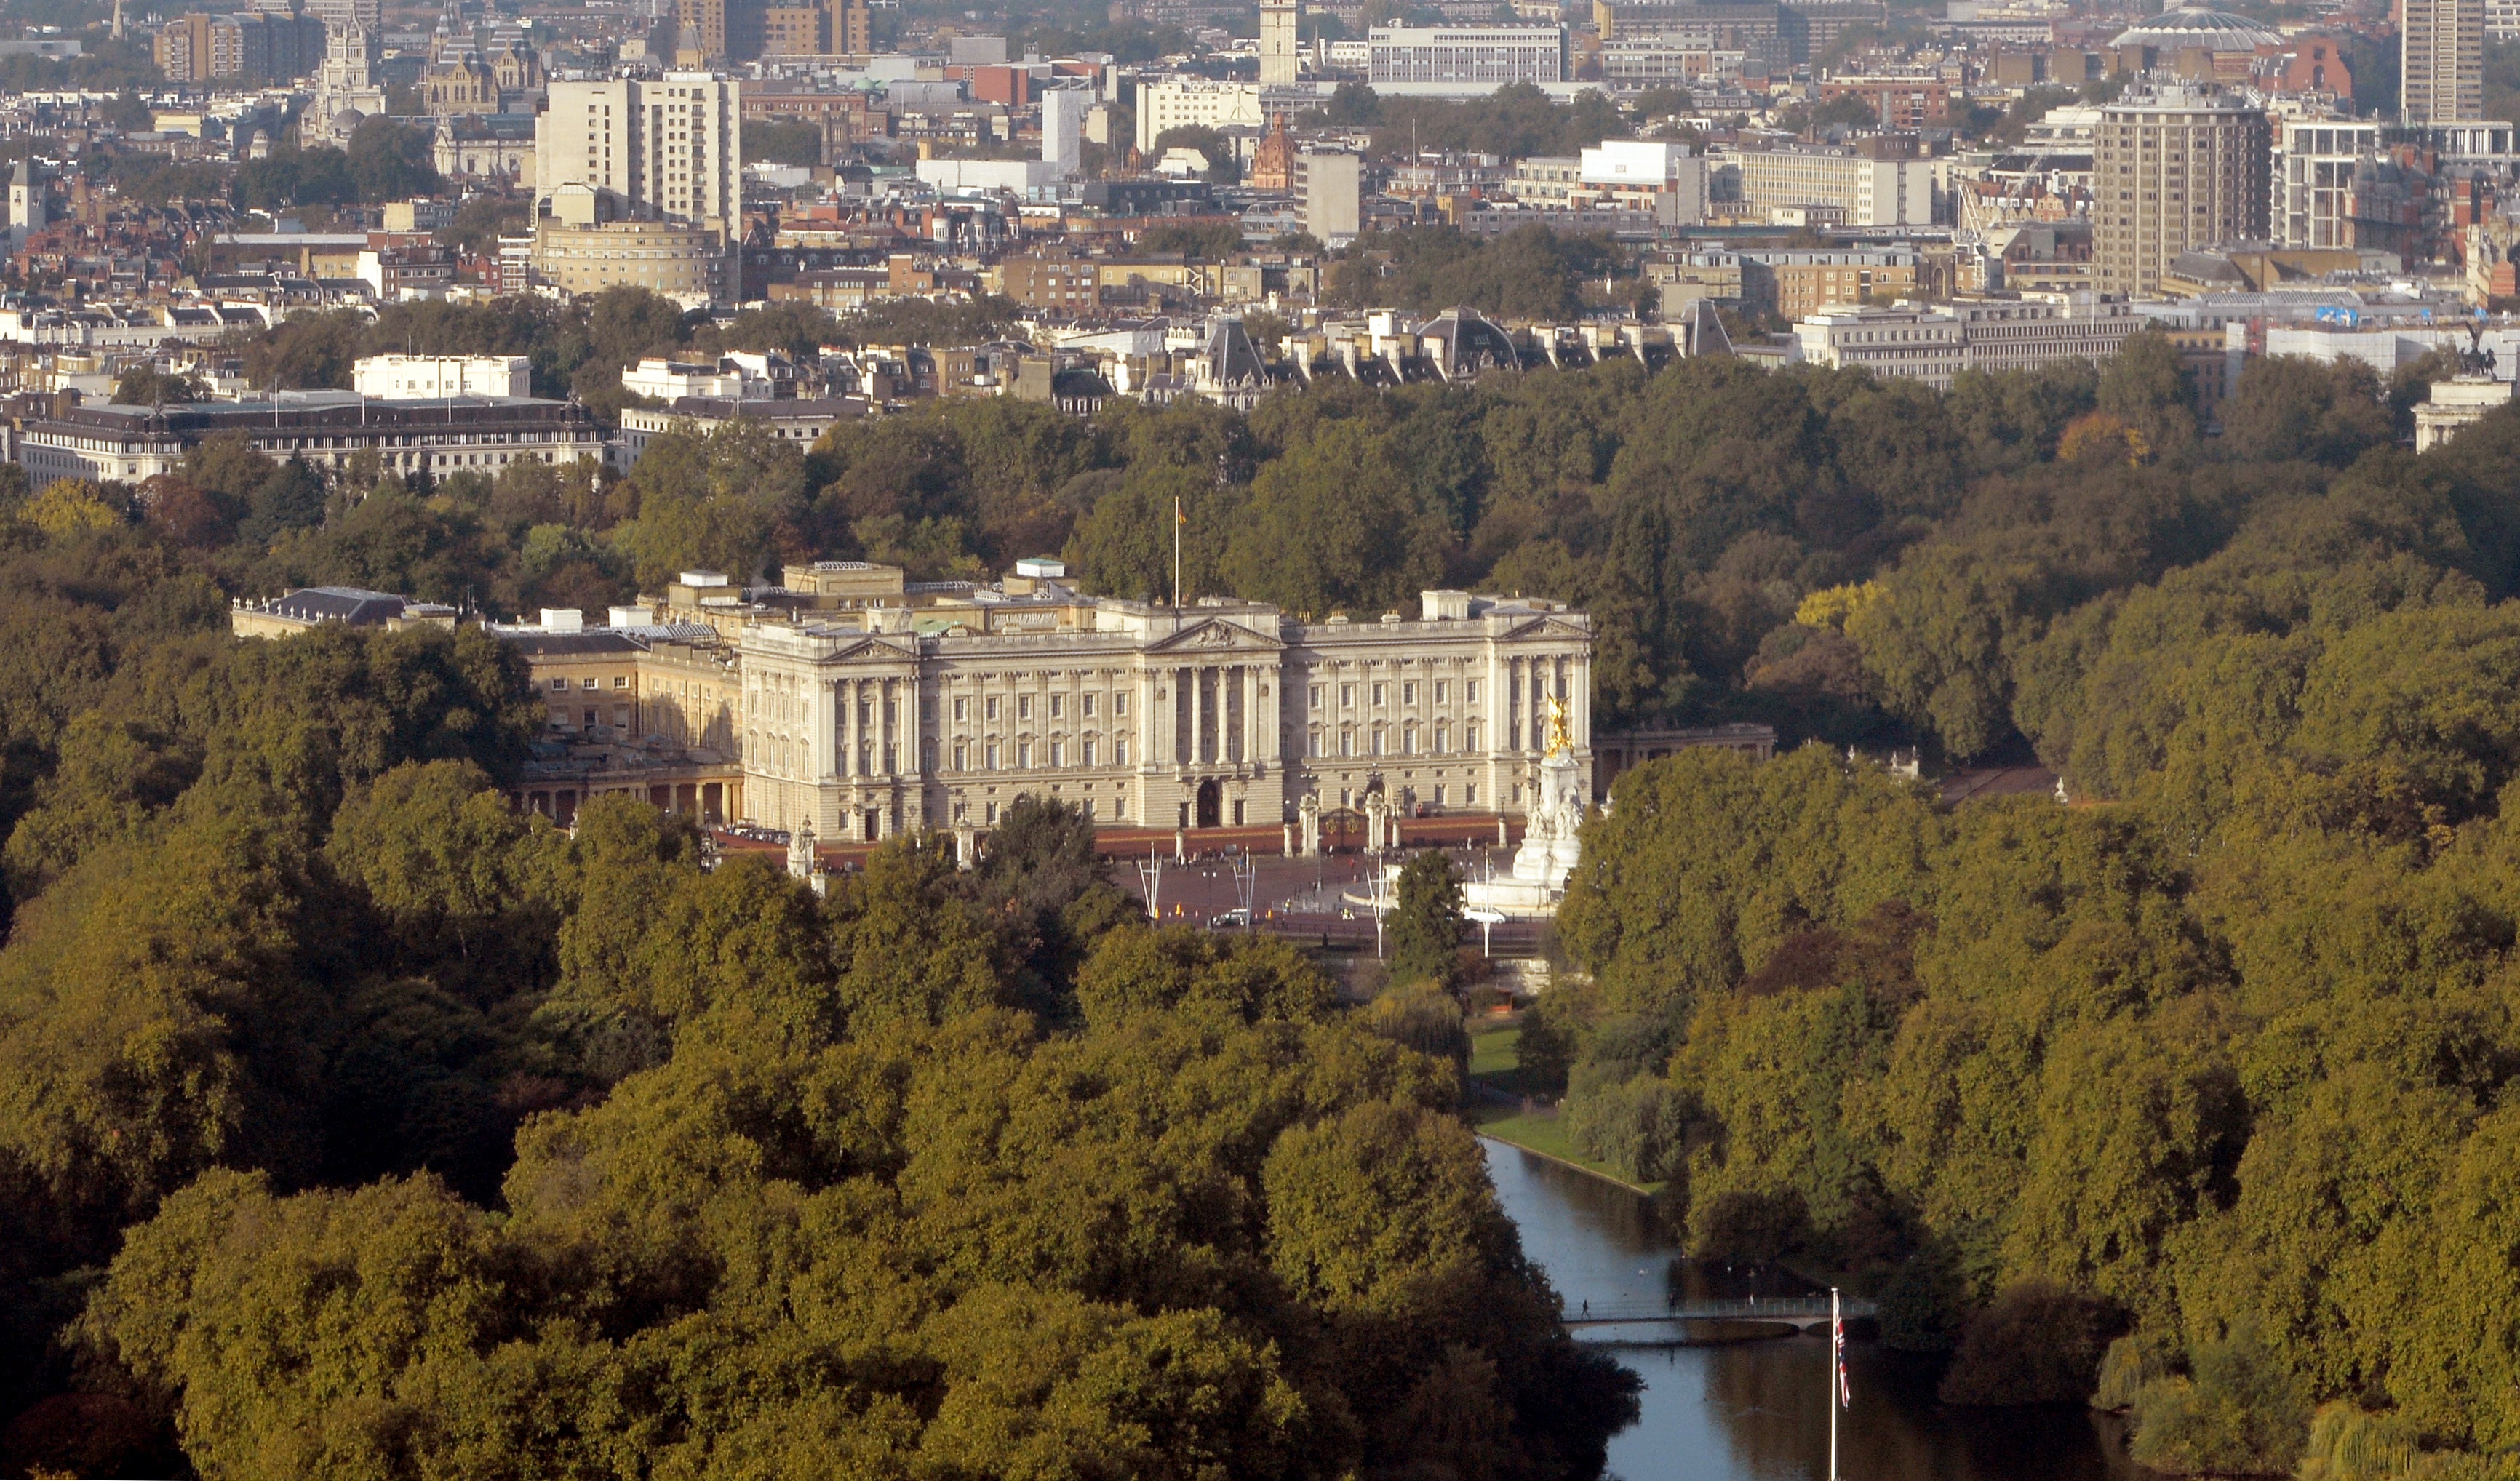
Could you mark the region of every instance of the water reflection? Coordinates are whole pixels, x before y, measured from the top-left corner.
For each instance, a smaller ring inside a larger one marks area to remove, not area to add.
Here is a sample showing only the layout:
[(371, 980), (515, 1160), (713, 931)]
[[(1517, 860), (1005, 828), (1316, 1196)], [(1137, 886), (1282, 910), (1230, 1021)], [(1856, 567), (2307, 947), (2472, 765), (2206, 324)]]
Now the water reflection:
[[(1611, 1442), (1610, 1469), (1628, 1481), (1816, 1481), (1825, 1477), (1828, 1422), (1826, 1337), (1818, 1333), (1718, 1347), (1615, 1349), (1645, 1381), (1641, 1421)], [(1933, 1366), (1860, 1340), (1850, 1347), (1854, 1406), (1841, 1416), (1840, 1473), (1850, 1481), (2133, 1481), (2139, 1473), (2124, 1458), (2114, 1420), (2080, 1411), (1952, 1411), (1935, 1403)], [(1486, 1142), (1488, 1161), (1502, 1203), (1519, 1227), (1525, 1250), (1546, 1269), (1571, 1311), (1587, 1301), (1605, 1306), (1663, 1300), (1673, 1246), (1654, 1230), (1646, 1201), (1623, 1189), (1502, 1144)], [(1794, 1294), (1802, 1287), (1781, 1275), (1691, 1266), (1686, 1270), (1691, 1295)]]

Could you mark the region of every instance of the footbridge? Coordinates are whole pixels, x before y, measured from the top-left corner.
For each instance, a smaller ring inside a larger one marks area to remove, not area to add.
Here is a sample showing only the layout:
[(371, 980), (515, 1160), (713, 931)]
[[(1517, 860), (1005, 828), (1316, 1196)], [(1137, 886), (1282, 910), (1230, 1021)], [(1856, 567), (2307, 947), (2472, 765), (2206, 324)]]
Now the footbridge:
[[(1565, 1312), (1561, 1320), (1568, 1328), (1695, 1322), (1740, 1322), (1771, 1323), (1807, 1330), (1827, 1324), (1831, 1317), (1831, 1302), (1827, 1296), (1812, 1297), (1719, 1299), (1682, 1299), (1660, 1303), (1646, 1302), (1580, 1305)], [(1839, 1300), (1837, 1313), (1847, 1320), (1876, 1318), (1878, 1303), (1868, 1299), (1845, 1297)]]

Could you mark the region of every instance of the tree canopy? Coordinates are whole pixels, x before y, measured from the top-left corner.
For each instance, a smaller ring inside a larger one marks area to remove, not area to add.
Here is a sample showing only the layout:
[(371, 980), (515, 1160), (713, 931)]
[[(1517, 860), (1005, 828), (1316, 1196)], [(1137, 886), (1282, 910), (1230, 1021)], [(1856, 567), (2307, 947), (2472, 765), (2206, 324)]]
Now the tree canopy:
[[(0, 666), (25, 766), (4, 855), (17, 917), (0, 958), (0, 1324), (1, 1464), (24, 1468), (531, 1473), (785, 1472), (850, 1462), (902, 1477), (1026, 1470), (1398, 1477), (1473, 1463), (1496, 1477), (1595, 1474), (1636, 1383), (1559, 1331), (1554, 1293), (1522, 1255), (1457, 1107), (1459, 1068), (1343, 1010), (1328, 976), (1283, 942), (1149, 927), (1104, 878), (1084, 815), (1043, 798), (1010, 808), (977, 869), (958, 870), (950, 840), (896, 839), (821, 898), (757, 855), (713, 861), (688, 823), (623, 796), (593, 799), (564, 833), (505, 798), (540, 711), (514, 657), (475, 628), (233, 640), (168, 554), (120, 524), (61, 534), (0, 565), (0, 594), (54, 651)], [(218, 452), (191, 471), (228, 487), (248, 481)], [(17, 594), (49, 569), (78, 595)]]

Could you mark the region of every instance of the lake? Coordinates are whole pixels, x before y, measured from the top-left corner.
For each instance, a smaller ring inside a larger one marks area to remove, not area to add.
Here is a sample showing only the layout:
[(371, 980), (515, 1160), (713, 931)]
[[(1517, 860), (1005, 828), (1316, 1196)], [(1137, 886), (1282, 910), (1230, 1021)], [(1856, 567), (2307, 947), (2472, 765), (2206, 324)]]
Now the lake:
[[(1626, 1481), (1823, 1481), (1827, 1475), (1828, 1350), (1824, 1332), (1725, 1345), (1670, 1349), (1618, 1345), (1611, 1350), (1645, 1381), (1641, 1420), (1610, 1442), (1610, 1472)], [(2115, 1418), (2076, 1409), (2022, 1411), (1949, 1410), (1933, 1398), (1938, 1365), (1859, 1340), (1849, 1344), (1853, 1407), (1840, 1415), (1839, 1474), (1848, 1481), (2135, 1481), (2143, 1474), (2125, 1459)], [(1547, 1272), (1570, 1311), (1587, 1301), (1605, 1306), (1664, 1301), (1671, 1259), (1681, 1251), (1657, 1232), (1646, 1200), (1631, 1191), (1506, 1144), (1481, 1139), (1500, 1200), (1520, 1229), (1523, 1247)], [(1781, 1275), (1695, 1264), (1686, 1277), (1692, 1295), (1800, 1294), (1806, 1287)]]

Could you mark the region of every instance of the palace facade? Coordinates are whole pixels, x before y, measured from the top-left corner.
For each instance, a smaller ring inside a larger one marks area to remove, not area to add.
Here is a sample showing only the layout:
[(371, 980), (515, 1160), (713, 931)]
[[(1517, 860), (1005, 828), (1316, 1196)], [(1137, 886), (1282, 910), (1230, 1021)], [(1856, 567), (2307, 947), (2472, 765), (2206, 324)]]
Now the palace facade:
[(742, 805), (750, 822), (837, 841), (878, 839), (918, 828), (989, 827), (1017, 795), (1045, 792), (1083, 808), (1099, 825), (1188, 830), (1288, 823), (1307, 792), (1327, 811), (1381, 791), (1399, 811), (1519, 813), (1550, 696), (1566, 701), (1578, 759), (1589, 766), (1591, 622), (1558, 603), (1436, 591), (1422, 593), (1418, 610), (1301, 621), (1267, 605), (1206, 598), (1185, 608), (1087, 597), (1066, 587), (1058, 561), (1027, 561), (998, 586), (904, 584), (898, 570), (847, 561), (793, 567), (768, 602), (685, 582), (668, 594), (664, 621), (716, 621), (737, 647), (742, 689)]
[[(1554, 602), (1428, 590), (1415, 611), (1301, 620), (1264, 604), (1204, 598), (1184, 608), (1089, 597), (1066, 586), (1059, 562), (1036, 559), (996, 584), (907, 582), (900, 568), (844, 561), (788, 566), (779, 587), (741, 588), (718, 572), (693, 571), (595, 625), (577, 610), (545, 610), (537, 622), (489, 628), (523, 658), (546, 712), (545, 739), (513, 790), (518, 803), (566, 823), (589, 796), (621, 791), (714, 822), (747, 822), (839, 844), (959, 825), (987, 830), (1018, 796), (1038, 792), (1074, 804), (1102, 827), (1194, 830), (1290, 824), (1307, 794), (1327, 813), (1379, 793), (1396, 813), (1521, 815), (1542, 753), (1550, 699), (1563, 700), (1575, 760), (1592, 775), (1591, 619)], [(371, 627), (455, 621), (453, 611), (382, 593), (320, 587), (235, 607), (239, 635), (280, 637), (331, 621)]]

